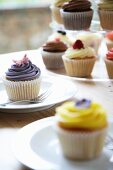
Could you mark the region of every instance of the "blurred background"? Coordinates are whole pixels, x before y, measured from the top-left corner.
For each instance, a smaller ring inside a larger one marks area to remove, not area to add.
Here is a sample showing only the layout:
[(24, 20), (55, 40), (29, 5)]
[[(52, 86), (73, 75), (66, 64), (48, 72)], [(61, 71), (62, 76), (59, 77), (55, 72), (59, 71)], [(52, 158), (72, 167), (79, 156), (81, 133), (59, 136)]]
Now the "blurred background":
[(6, 53), (25, 50), (30, 50), (39, 48), (47, 39), (50, 34), (51, 34), (52, 30), (50, 27), (51, 18), (50, 3), (54, 0), (0, 0), (0, 53)]

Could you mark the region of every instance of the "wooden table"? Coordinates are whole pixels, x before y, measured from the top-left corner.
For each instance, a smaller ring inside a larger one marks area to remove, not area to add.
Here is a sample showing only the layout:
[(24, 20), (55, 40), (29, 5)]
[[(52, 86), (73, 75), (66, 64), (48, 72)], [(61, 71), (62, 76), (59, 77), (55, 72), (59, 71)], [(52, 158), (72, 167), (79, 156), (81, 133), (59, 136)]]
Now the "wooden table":
[[(35, 113), (4, 113), (0, 112), (0, 170), (26, 170), (30, 169), (26, 167), (20, 163), (16, 159), (12, 151), (11, 145), (17, 131), (24, 126), (32, 122), (46, 117), (53, 116), (55, 112), (55, 107), (57, 106), (53, 106), (52, 108), (46, 110), (34, 112)], [(109, 81), (83, 81), (72, 79), (69, 80), (74, 82), (78, 89), (78, 91), (75, 97), (82, 97), (90, 98), (99, 102), (103, 105), (106, 110), (108, 114), (108, 118), (113, 121), (113, 83)], [(42, 67), (42, 71), (44, 74), (48, 74), (50, 72), (44, 72), (45, 68), (42, 62), (42, 60), (38, 50), (32, 50), (34, 51), (30, 51), (14, 53), (4, 54), (0, 55), (0, 56), (2, 62), (0, 63), (1, 73), (6, 69), (8, 65), (10, 65), (12, 58), (17, 57), (21, 57), (20, 58), (26, 53), (27, 53), (29, 58), (32, 58), (32, 61), (36, 64), (41, 66)]]

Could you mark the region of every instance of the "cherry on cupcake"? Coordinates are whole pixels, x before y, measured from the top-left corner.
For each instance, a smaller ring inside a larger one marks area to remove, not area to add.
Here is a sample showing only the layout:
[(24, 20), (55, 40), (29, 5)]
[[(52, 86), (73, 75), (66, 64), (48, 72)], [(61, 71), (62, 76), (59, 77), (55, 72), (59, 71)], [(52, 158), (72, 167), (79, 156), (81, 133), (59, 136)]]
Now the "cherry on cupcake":
[(73, 45), (73, 49), (79, 49), (84, 48), (84, 46), (81, 40), (76, 40), (74, 44)]

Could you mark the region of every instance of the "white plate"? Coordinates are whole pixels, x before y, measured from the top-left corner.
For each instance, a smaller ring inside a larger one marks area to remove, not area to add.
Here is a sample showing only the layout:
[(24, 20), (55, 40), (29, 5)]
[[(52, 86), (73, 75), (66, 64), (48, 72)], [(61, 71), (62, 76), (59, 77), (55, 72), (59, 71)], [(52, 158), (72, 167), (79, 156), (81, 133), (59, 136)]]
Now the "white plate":
[[(59, 144), (58, 139), (53, 129), (53, 121), (54, 123), (53, 117), (48, 117), (50, 118), (45, 118), (27, 125), (17, 132), (13, 145), (13, 150), (16, 157), (20, 162), (29, 167), (36, 170), (111, 170), (113, 169), (113, 164), (109, 162), (110, 157), (111, 155), (111, 151), (104, 149), (103, 153), (100, 156), (100, 157), (94, 160), (90, 161), (79, 162), (75, 161), (67, 160), (62, 154), (61, 148), (60, 148)], [(111, 169), (110, 168), (111, 165)]]
[[(71, 81), (64, 79), (59, 78), (55, 78), (51, 76), (44, 76), (46, 77), (42, 77), (42, 82), (41, 87), (40, 94), (47, 90), (47, 89), (51, 88), (52, 90), (51, 94), (47, 97), (47, 99), (40, 103), (30, 104), (25, 103), (15, 104), (9, 104), (6, 106), (4, 106), (0, 105), (0, 111), (5, 112), (15, 112), (16, 110), (16, 113), (23, 112), (29, 112), (43, 110), (48, 108), (55, 104), (62, 102), (72, 97), (76, 94), (77, 90), (77, 87)], [(0, 99), (0, 104), (4, 103), (8, 101), (8, 97), (4, 88), (3, 83), (0, 83), (0, 96), (3, 96)]]
[(63, 67), (60, 71), (58, 70), (47, 70), (48, 73), (53, 76), (57, 75), (58, 76), (59, 74), (59, 77), (62, 76), (67, 78), (70, 79), (82, 81), (85, 81), (94, 82), (92, 81), (96, 82), (94, 81), (99, 82), (112, 81), (113, 83), (113, 79), (109, 79), (107, 73), (105, 65), (103, 61), (104, 60), (99, 59), (101, 60), (96, 61), (94, 68), (90, 77), (84, 78), (76, 77), (72, 77), (67, 75), (65, 70)]

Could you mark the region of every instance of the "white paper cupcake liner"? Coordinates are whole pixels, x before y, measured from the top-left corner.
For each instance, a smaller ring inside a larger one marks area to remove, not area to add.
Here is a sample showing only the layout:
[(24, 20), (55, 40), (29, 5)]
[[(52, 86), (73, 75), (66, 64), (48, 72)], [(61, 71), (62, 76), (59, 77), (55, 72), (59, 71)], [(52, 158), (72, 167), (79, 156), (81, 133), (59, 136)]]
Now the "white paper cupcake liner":
[(40, 89), (41, 78), (33, 79), (35, 80), (25, 81), (10, 81), (4, 78), (3, 77), (3, 81), (6, 89), (7, 94), (9, 99), (13, 101), (21, 100), (34, 99), (38, 97)]
[(105, 63), (108, 75), (109, 78), (112, 79), (113, 79), (113, 61), (107, 60), (109, 59), (104, 58)]
[(98, 12), (99, 14), (100, 24), (103, 29), (108, 30), (113, 30), (113, 21), (112, 23), (113, 19), (113, 11), (99, 10)]
[(71, 159), (80, 160), (88, 160), (93, 159), (97, 157), (101, 154), (105, 141), (105, 140), (107, 129), (108, 128), (92, 132), (88, 132), (68, 131), (61, 128), (57, 126), (56, 125), (55, 130), (58, 136), (61, 148), (64, 155), (65, 156)]
[(63, 21), (64, 27), (68, 30), (84, 30), (89, 28), (91, 24), (91, 22), (93, 15), (93, 11), (77, 12), (64, 12), (61, 8), (60, 13), (61, 11), (61, 16)]
[(91, 75), (96, 59), (97, 58), (78, 59), (69, 59), (63, 56), (63, 58), (62, 56), (65, 68), (67, 75), (71, 76), (80, 77), (87, 77)]
[(41, 54), (42, 52), (42, 58), (45, 65), (47, 69), (56, 69), (64, 67), (64, 62), (63, 64), (62, 55), (65, 53), (63, 52), (55, 52), (57, 53), (53, 52), (47, 52), (42, 50)]

